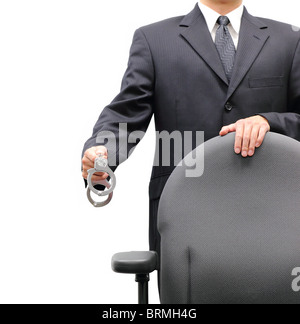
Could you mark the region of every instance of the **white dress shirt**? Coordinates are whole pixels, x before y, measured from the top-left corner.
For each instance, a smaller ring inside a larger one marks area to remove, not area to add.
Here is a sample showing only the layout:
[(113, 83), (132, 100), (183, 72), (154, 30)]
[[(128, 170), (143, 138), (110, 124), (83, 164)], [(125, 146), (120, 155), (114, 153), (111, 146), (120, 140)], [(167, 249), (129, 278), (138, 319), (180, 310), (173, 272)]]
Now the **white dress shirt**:
[[(244, 7), (245, 6), (241, 5), (240, 6), (231, 12), (226, 15), (229, 18), (230, 22), (228, 26), (229, 31), (233, 40), (234, 44), (237, 50), (241, 21), (243, 13)], [(219, 26), (220, 25), (216, 22), (220, 16), (220, 14), (198, 1), (198, 4), (201, 11), (205, 19), (213, 40), (215, 43), (216, 32)]]

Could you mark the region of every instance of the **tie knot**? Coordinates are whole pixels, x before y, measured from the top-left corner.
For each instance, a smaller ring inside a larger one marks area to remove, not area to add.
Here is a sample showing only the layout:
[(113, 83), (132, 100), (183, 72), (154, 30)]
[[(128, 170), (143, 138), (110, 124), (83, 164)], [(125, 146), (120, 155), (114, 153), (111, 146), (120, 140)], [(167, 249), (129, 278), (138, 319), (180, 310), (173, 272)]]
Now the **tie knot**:
[(226, 16), (220, 16), (217, 21), (218, 24), (222, 26), (227, 26), (230, 22), (229, 18)]

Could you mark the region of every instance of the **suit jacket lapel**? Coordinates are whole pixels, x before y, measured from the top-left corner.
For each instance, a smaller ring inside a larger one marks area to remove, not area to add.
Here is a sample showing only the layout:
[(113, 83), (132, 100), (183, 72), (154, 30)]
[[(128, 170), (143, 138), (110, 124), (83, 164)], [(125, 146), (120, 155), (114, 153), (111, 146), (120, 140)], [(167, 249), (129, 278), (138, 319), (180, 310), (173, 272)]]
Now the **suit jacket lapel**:
[(240, 33), (238, 47), (235, 60), (232, 76), (227, 96), (227, 101), (237, 88), (251, 67), (257, 57), (266, 43), (269, 36), (267, 28), (268, 28), (262, 21), (250, 15), (249, 14), (245, 8), (242, 20)]
[(197, 3), (195, 7), (191, 13), (184, 17), (180, 24), (182, 28), (181, 35), (190, 45), (202, 58), (221, 79), (228, 85), (228, 81), (223, 67), (218, 53), (209, 31), (204, 17), (202, 13), (199, 8)]
[[(267, 30), (268, 27), (259, 19), (252, 16), (247, 12), (246, 8), (244, 8), (237, 52), (231, 81), (228, 90), (227, 101), (237, 88), (249, 70), (266, 43), (269, 37)], [(195, 7), (188, 15), (184, 17), (180, 24), (182, 30), (180, 34), (189, 44), (221, 79), (224, 83), (228, 85), (228, 81), (218, 53), (209, 31), (204, 17), (197, 3)]]

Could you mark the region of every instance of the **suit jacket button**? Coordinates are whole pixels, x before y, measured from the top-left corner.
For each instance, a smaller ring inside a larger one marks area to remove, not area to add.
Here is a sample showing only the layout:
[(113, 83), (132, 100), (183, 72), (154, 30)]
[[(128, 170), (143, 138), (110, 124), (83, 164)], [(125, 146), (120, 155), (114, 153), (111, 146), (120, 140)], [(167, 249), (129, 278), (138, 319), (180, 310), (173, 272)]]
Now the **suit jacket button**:
[(231, 103), (229, 102), (228, 101), (225, 105), (225, 110), (230, 111), (234, 108), (233, 107)]

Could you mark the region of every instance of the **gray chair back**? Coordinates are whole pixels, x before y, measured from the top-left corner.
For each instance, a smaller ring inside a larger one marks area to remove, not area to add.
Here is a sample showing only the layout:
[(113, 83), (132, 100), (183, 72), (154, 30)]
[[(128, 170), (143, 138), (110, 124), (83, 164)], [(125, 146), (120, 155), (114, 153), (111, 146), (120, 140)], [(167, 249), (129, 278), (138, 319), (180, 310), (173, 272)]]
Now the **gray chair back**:
[(187, 166), (176, 166), (165, 187), (160, 200), (158, 215), (158, 227), (161, 237), (161, 251), (160, 294), (162, 303), (199, 304), (280, 304), (300, 303), (300, 293), (295, 288), (297, 273), (295, 269), (300, 267), (300, 142), (275, 133), (268, 133), (262, 146), (252, 158), (243, 158), (233, 152), (235, 134), (230, 134), (224, 137), (218, 137), (204, 143), (204, 156), (200, 146), (185, 158), (188, 166), (196, 154), (199, 164), (204, 158), (204, 174), (198, 178), (186, 177)]

